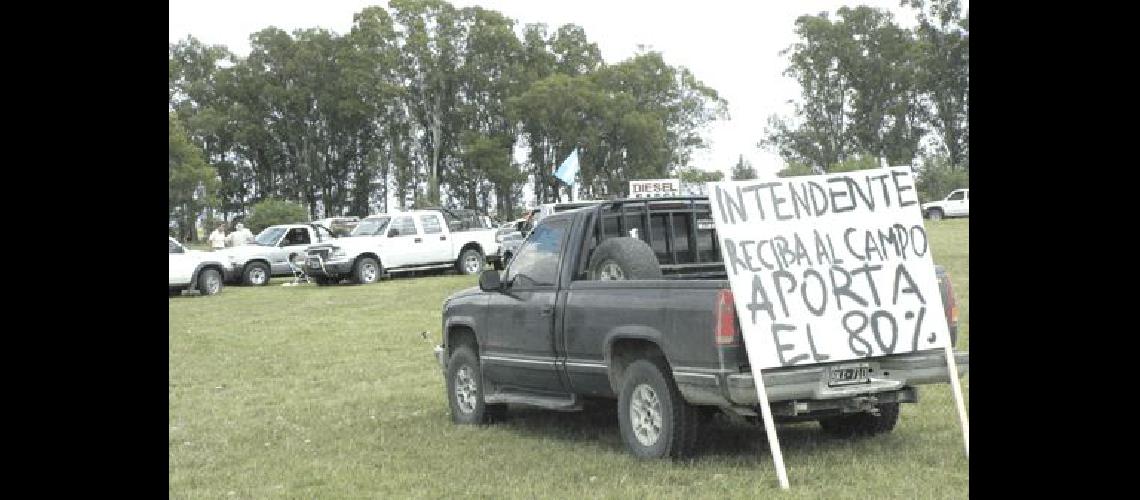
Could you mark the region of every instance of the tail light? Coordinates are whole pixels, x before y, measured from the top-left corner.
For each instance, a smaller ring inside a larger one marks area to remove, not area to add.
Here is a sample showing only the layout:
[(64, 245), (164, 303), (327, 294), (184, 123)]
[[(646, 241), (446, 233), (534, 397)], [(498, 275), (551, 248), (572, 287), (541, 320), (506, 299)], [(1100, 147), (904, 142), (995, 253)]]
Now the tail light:
[(958, 310), (951, 280), (949, 274), (945, 274), (945, 278), (947, 290), (947, 298), (945, 306), (946, 308), (945, 312), (949, 325), (955, 325), (958, 321)]
[(721, 289), (718, 293), (716, 303), (716, 317), (715, 342), (718, 345), (738, 345), (742, 342), (736, 319), (736, 313), (733, 293), (729, 290)]

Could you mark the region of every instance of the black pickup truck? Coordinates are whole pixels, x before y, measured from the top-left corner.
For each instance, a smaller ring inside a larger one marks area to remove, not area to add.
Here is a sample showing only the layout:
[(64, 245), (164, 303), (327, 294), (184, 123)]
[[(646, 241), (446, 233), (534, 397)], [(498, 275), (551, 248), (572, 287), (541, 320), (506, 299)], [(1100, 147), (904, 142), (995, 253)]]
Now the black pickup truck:
[[(754, 375), (750, 369), (707, 197), (617, 200), (549, 216), (536, 226), (504, 273), (487, 270), (480, 276), (479, 287), (456, 292), (443, 303), (442, 344), (434, 348), (445, 378), (452, 421), (462, 424), (487, 423), (505, 414), (508, 403), (560, 410), (580, 410), (584, 399), (617, 399), (620, 433), (633, 455), (646, 458), (685, 456), (693, 447), (700, 423), (720, 411), (755, 422), (759, 413)], [(939, 349), (861, 359), (868, 369), (858, 380), (835, 384), (828, 363), (764, 370), (763, 377), (773, 414), (778, 421), (818, 420), (824, 431), (844, 435), (890, 432), (898, 421), (900, 403), (917, 402), (917, 385), (949, 382), (944, 350)], [(956, 342), (957, 312), (949, 277), (938, 267), (937, 272), (952, 336)], [(968, 352), (955, 353), (960, 377), (968, 370)]]

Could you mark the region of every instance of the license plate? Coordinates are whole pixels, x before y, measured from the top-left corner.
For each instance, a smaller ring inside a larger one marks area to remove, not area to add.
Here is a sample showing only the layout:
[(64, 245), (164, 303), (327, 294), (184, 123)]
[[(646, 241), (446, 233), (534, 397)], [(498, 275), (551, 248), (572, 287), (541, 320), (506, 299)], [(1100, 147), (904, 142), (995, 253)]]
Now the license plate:
[(828, 386), (834, 386), (865, 383), (869, 382), (869, 364), (858, 364), (856, 365), (839, 365), (830, 367), (829, 371)]

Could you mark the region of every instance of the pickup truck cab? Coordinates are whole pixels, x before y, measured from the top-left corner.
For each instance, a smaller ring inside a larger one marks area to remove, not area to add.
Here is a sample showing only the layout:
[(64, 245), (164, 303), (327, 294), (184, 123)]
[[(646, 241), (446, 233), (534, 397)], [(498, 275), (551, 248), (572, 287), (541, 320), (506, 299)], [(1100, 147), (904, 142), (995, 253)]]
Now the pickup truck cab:
[(227, 261), (226, 281), (239, 282), (246, 285), (257, 286), (266, 286), (272, 276), (292, 276), (292, 269), (289, 263), (305, 252), (309, 245), (332, 242), (335, 238), (327, 228), (314, 223), (272, 225), (260, 232), (250, 244), (228, 248), (214, 252)]
[(528, 214), (530, 218), (530, 228), (526, 226), (527, 218), (520, 219), (514, 222), (515, 231), (499, 232), (497, 237), (501, 245), (500, 264), (495, 267), (501, 271), (516, 254), (524, 239), (531, 229), (547, 216), (562, 212), (591, 206), (603, 202), (599, 200), (580, 200), (572, 202), (545, 203), (529, 210)]
[(188, 249), (172, 238), (168, 236), (169, 274), (169, 295), (190, 291), (196, 291), (202, 295), (215, 295), (223, 289), (223, 275), (225, 265), (215, 252), (210, 252)]
[(949, 217), (969, 217), (969, 189), (958, 189), (950, 193), (945, 199), (921, 205), (925, 217), (931, 220), (939, 220)]
[(383, 274), (452, 267), (464, 274), (476, 274), (484, 268), (487, 254), (498, 250), (493, 229), (456, 230), (454, 220), (438, 210), (416, 210), (396, 213), (372, 215), (361, 221), (349, 236), (330, 243), (314, 245), (307, 249), (305, 271), (320, 285), (336, 284), (346, 277), (359, 284), (375, 283)]
[[(580, 409), (583, 399), (616, 398), (621, 435), (632, 453), (640, 457), (682, 457), (690, 451), (697, 434), (699, 421), (719, 412), (752, 421), (759, 415), (756, 389), (712, 219), (708, 197), (614, 200), (545, 217), (525, 240), (503, 274), (485, 270), (477, 287), (454, 293), (442, 306), (442, 344), (434, 349), (446, 381), (446, 394), (454, 423), (469, 424), (493, 421), (512, 403), (561, 410)], [(839, 386), (830, 384), (828, 363), (765, 370), (763, 378), (776, 421), (818, 420), (825, 431), (841, 434), (889, 432), (897, 422), (899, 403), (917, 402), (917, 385), (949, 382), (943, 349), (861, 359), (876, 376)], [(957, 318), (949, 277), (939, 271), (940, 289), (946, 303), (952, 338), (956, 338)], [(960, 375), (968, 369), (968, 352), (956, 353)]]

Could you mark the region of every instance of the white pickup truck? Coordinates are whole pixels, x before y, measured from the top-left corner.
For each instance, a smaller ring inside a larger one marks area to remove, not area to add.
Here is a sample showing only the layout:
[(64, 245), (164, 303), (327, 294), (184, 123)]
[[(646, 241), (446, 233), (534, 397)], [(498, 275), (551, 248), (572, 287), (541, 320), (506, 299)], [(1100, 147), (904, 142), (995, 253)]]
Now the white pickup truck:
[(196, 291), (203, 295), (214, 295), (220, 292), (223, 287), (223, 277), (225, 265), (216, 253), (188, 249), (172, 238), (168, 237), (169, 287), (169, 295), (173, 296), (179, 293), (189, 291)]
[(931, 220), (939, 220), (949, 217), (969, 217), (969, 189), (959, 189), (951, 192), (945, 199), (921, 205), (922, 211), (925, 217)]
[(247, 245), (226, 248), (213, 253), (227, 262), (225, 281), (254, 286), (263, 286), (268, 284), (272, 276), (292, 276), (292, 271), (289, 263), (299, 255), (303, 255), (310, 245), (335, 241), (334, 235), (325, 227), (312, 223), (272, 225), (259, 233), (253, 242)]
[(361, 221), (348, 237), (339, 238), (329, 243), (308, 246), (304, 271), (319, 285), (336, 284), (346, 277), (359, 285), (376, 282), (383, 274), (453, 267), (462, 274), (476, 274), (483, 270), (488, 255), (498, 255), (498, 247), (493, 229), (456, 230), (450, 227), (447, 217), (439, 210), (417, 210), (370, 216)]

